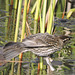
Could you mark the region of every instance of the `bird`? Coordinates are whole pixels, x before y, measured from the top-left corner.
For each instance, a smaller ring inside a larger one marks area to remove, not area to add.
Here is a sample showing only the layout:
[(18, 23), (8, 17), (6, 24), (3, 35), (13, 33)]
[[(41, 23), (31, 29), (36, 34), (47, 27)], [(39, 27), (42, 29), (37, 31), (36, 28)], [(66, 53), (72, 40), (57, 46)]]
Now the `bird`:
[(15, 57), (21, 53), (25, 52), (30, 51), (35, 54), (35, 55), (44, 57), (47, 63), (50, 67), (53, 72), (55, 70), (51, 64), (48, 56), (53, 53), (57, 51), (62, 49), (67, 42), (68, 41), (69, 41), (71, 37), (70, 36), (62, 35), (58, 36), (56, 35), (52, 35), (48, 33), (39, 33), (26, 37), (25, 40), (24, 38), (22, 42), (9, 42), (6, 44), (5, 45), (2, 50), (2, 55), (5, 60), (10, 60)]

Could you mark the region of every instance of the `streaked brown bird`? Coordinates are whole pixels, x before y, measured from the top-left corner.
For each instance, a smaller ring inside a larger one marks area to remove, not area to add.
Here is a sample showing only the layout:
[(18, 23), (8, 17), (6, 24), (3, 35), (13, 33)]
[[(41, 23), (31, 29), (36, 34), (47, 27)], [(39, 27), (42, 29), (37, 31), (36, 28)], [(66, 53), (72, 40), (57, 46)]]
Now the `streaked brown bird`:
[(2, 57), (3, 55), (2, 59), (9, 60), (10, 60), (14, 57), (15, 57), (21, 53), (24, 52), (30, 51), (37, 55), (37, 56), (41, 56), (44, 57), (42, 56), (46, 57), (47, 64), (49, 65), (52, 71), (54, 71), (54, 69), (51, 64), (49, 59), (48, 56), (49, 55), (63, 48), (63, 47), (66, 43), (69, 39), (70, 41), (70, 37), (68, 36), (61, 36), (51, 35), (47, 33), (37, 33), (39, 34), (35, 34), (25, 38), (22, 42), (10, 42), (5, 45), (2, 52)]

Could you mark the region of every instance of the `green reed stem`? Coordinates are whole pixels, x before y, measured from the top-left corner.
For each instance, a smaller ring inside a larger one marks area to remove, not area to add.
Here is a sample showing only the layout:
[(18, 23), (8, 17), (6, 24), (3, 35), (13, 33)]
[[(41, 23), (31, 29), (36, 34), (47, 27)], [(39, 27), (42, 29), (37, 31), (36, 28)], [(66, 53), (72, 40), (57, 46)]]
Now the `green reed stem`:
[[(15, 8), (14, 12), (13, 23), (13, 34), (14, 34), (15, 22), (16, 15), (17, 3), (18, 5), (18, 0), (15, 0), (14, 3), (14, 10)], [(9, 72), (9, 75), (14, 75), (14, 62), (12, 62), (10, 74)], [(11, 60), (14, 61), (16, 59), (14, 58)], [(14, 40), (16, 43), (17, 40), (18, 39)], [(17, 29), (17, 28), (16, 27), (16, 29)], [(16, 32), (15, 31), (15, 33), (16, 33)], [(17, 34), (18, 36), (18, 33)], [(16, 36), (15, 37), (16, 39)]]
[(40, 15), (40, 31), (42, 31), (42, 23), (41, 12)]
[[(17, 19), (16, 23), (15, 36), (14, 41), (17, 42), (18, 33), (19, 25), (20, 18), (21, 10), (22, 0), (19, 0), (18, 8)], [(13, 67), (14, 63), (12, 63), (12, 69), (13, 71)], [(21, 73), (17, 74), (20, 75), (20, 74)], [(13, 59), (14, 61), (14, 58)]]
[(39, 13), (41, 0), (37, 0), (36, 6), (37, 4), (36, 8), (35, 17), (34, 28), (34, 34), (38, 33), (37, 32), (37, 26)]
[(61, 10), (63, 13), (65, 6), (66, 8), (66, 0), (61, 0), (62, 5), (61, 3), (62, 6), (62, 10)]
[[(14, 62), (12, 62), (11, 69), (11, 70), (9, 74), (10, 75), (14, 75)], [(11, 60), (14, 61), (16, 59), (14, 58)]]
[[(43, 9), (43, 16), (41, 20), (41, 14), (40, 17), (40, 25), (41, 33), (44, 33), (45, 31), (45, 22), (46, 14), (46, 10), (47, 0), (44, 0)], [(40, 68), (42, 71), (43, 67), (43, 59), (44, 58), (40, 57)]]
[(35, 75), (35, 69), (32, 69), (31, 71), (31, 75)]
[(15, 26), (16, 14), (17, 10), (18, 0), (15, 0), (14, 3), (14, 11), (13, 15), (14, 13), (13, 18), (13, 30), (12, 35), (14, 35), (14, 30), (15, 32), (14, 28), (15, 30)]
[(4, 69), (4, 75), (7, 73), (7, 69)]
[[(6, 19), (5, 23), (6, 21), (5, 26), (5, 39), (7, 39), (7, 33), (8, 29), (7, 28), (8, 22), (8, 18), (6, 18)], [(9, 0), (6, 0), (6, 12), (7, 10), (6, 16), (9, 16), (9, 8), (8, 3), (9, 5)]]
[(14, 1), (15, 5), (14, 3), (14, 9), (17, 9), (18, 0), (14, 0), (15, 2)]
[[(27, 0), (24, 0), (24, 8), (23, 17), (22, 30), (21, 41), (21, 43), (24, 38), (25, 31), (26, 19), (27, 7)], [(21, 71), (20, 73), (21, 69), (21, 63), (18, 63), (18, 68), (17, 75), (20, 75)], [(19, 59), (21, 62), (22, 58), (22, 52), (19, 56)]]
[(37, 25), (38, 21), (34, 21), (34, 33), (32, 34), (36, 34), (37, 32)]
[(37, 4), (36, 2), (37, 5), (35, 15), (35, 20), (39, 20), (38, 19), (40, 8), (40, 6), (41, 0), (37, 0)]
[[(62, 17), (62, 13), (59, 12), (63, 12), (66, 4), (66, 1), (64, 0), (58, 0), (56, 13), (56, 17), (62, 18), (60, 17)], [(59, 13), (60, 13), (60, 14), (59, 15)]]
[(43, 68), (43, 57), (40, 57), (40, 70), (44, 69)]
[(52, 0), (50, 2), (49, 13), (48, 24), (47, 28), (47, 32), (51, 34), (52, 28), (53, 18), (55, 5), (55, 0), (54, 1)]
[(16, 43), (18, 35), (19, 24), (21, 12), (22, 0), (19, 0), (18, 8), (17, 19), (16, 23), (15, 36), (14, 40)]
[[(35, 13), (35, 17), (34, 20), (35, 18), (34, 25), (34, 34), (38, 33), (37, 32), (37, 29), (38, 19), (40, 7), (41, 0), (37, 0), (35, 4), (37, 5), (35, 5), (36, 9)], [(35, 55), (33, 53), (32, 57), (35, 58)], [(32, 67), (34, 65), (32, 62)]]
[(1, 75), (4, 75), (3, 72), (4, 71), (1, 71)]
[(31, 11), (31, 14), (33, 14), (37, 5), (37, 1), (36, 1)]
[(44, 33), (45, 31), (45, 24), (46, 14), (46, 10), (47, 0), (44, 0), (43, 11), (42, 22), (42, 28), (41, 33)]
[(27, 7), (27, 0), (25, 0), (24, 8), (23, 17), (22, 29), (21, 41), (21, 43), (23, 38), (24, 40), (25, 28), (26, 23), (26, 19)]

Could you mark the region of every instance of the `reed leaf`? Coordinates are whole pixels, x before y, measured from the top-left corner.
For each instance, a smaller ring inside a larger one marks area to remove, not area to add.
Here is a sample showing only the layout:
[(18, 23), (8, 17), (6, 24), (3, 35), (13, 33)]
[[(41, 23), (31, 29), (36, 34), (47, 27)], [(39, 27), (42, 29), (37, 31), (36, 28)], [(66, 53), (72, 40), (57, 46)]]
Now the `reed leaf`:
[(33, 14), (37, 5), (37, 1), (36, 1), (31, 11), (31, 14)]
[(74, 11), (75, 13), (75, 8), (72, 9), (71, 8), (67, 14), (67, 18), (68, 20), (71, 16)]

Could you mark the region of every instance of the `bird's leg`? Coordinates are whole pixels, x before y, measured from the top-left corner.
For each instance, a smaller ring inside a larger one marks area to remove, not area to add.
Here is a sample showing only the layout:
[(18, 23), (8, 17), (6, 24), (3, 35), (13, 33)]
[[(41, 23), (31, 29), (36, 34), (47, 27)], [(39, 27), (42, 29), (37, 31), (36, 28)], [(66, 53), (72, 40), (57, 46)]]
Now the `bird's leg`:
[(55, 70), (51, 63), (52, 61), (53, 60), (48, 60), (51, 58), (47, 57), (45, 59), (47, 63), (50, 67), (51, 71), (54, 71)]

